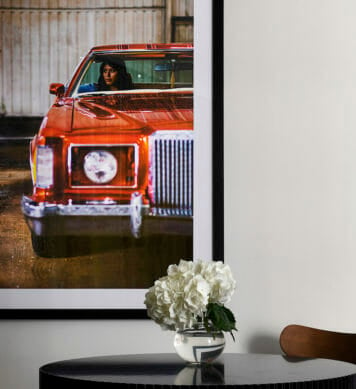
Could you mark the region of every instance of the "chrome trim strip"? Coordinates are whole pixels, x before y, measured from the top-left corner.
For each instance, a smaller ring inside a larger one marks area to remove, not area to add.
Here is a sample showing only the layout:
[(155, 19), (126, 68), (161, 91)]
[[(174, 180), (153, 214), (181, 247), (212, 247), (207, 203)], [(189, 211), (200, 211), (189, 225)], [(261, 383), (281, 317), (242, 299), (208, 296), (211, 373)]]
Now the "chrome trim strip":
[(151, 216), (170, 217), (193, 217), (193, 214), (192, 209), (183, 209), (171, 208), (155, 207), (151, 209), (150, 214)]

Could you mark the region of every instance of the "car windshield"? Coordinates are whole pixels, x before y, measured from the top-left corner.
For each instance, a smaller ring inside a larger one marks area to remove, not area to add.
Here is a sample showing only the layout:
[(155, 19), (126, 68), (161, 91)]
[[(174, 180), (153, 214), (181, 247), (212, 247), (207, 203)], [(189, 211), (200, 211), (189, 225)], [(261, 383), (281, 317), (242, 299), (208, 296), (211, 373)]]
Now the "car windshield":
[(136, 90), (156, 90), (182, 88), (193, 88), (193, 55), (192, 51), (182, 51), (180, 52), (135, 52), (115, 54), (95, 54), (88, 60), (80, 74), (77, 82), (73, 89), (73, 94), (88, 94), (115, 93), (115, 91)]

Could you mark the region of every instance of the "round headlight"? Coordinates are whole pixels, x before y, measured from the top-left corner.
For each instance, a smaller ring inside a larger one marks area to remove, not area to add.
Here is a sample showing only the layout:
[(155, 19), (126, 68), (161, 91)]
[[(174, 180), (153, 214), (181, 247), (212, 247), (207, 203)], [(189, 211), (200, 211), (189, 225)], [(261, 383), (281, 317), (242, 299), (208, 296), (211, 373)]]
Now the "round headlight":
[(112, 180), (115, 176), (117, 172), (117, 159), (109, 152), (100, 150), (98, 151), (92, 151), (85, 155), (84, 160), (84, 171), (86, 175), (91, 181), (95, 183), (102, 184), (106, 183)]

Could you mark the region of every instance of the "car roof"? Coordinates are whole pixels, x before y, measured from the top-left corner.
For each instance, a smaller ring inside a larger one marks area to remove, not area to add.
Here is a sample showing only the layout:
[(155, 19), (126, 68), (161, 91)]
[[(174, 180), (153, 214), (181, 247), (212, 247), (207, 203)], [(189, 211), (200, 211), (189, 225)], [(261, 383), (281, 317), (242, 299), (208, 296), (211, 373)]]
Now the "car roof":
[(151, 43), (147, 44), (125, 44), (107, 45), (95, 46), (89, 51), (94, 52), (98, 52), (118, 50), (121, 51), (144, 50), (160, 50), (189, 49), (193, 49), (193, 43), (162, 43), (156, 44)]

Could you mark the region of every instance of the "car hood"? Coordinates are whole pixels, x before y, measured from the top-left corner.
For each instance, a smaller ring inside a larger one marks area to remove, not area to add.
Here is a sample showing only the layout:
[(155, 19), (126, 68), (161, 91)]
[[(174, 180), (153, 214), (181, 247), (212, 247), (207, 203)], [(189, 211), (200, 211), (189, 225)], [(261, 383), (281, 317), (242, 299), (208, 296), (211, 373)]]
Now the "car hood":
[(192, 93), (171, 93), (159, 92), (161, 93), (129, 93), (112, 95), (94, 96), (88, 96), (75, 99), (73, 109), (74, 109), (73, 116), (72, 129), (74, 130), (109, 128), (116, 128), (120, 130), (136, 130), (145, 127), (149, 127), (153, 130), (182, 128), (187, 129), (192, 129), (193, 123), (193, 97)]

